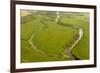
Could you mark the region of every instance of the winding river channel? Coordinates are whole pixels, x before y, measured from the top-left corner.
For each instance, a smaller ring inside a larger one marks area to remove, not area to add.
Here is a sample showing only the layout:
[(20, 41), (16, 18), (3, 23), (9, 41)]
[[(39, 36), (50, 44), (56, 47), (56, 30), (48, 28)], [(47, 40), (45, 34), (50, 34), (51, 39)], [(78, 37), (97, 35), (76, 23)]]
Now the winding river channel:
[(67, 46), (65, 50), (65, 51), (68, 57), (69, 56), (72, 60), (76, 60), (74, 59), (79, 60), (79, 58), (78, 58), (74, 55), (73, 55), (72, 51), (75, 46), (79, 43), (82, 38), (84, 34), (83, 28), (78, 26), (79, 25), (76, 25), (66, 24), (60, 21), (57, 23), (62, 26), (74, 28), (74, 29), (78, 30), (78, 35), (77, 39), (74, 39), (74, 43), (68, 48)]
[(79, 36), (78, 36), (76, 41), (72, 44), (73, 45), (68, 48), (66, 48), (67, 50), (67, 54), (71, 59), (75, 59), (75, 57), (72, 53), (73, 48), (77, 45), (83, 36), (84, 33), (82, 28), (75, 26), (74, 28), (78, 29), (78, 32)]

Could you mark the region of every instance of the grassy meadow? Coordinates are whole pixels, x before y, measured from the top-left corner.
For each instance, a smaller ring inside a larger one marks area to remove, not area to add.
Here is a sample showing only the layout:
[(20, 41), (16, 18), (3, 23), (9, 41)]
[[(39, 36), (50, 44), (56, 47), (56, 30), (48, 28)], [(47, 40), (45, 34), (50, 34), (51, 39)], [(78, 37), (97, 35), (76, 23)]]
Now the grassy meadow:
[(72, 50), (72, 54), (80, 60), (84, 60), (89, 59), (89, 13), (77, 12), (59, 12), (59, 17), (58, 21), (56, 21), (57, 17), (57, 12), (55, 11), (48, 11), (30, 10), (21, 10), (21, 17), (20, 15), (21, 23), (21, 62), (25, 63), (34, 62), (40, 62), (57, 61), (68, 61), (72, 60), (70, 56), (67, 53), (67, 49), (73, 45), (73, 44), (77, 39), (79, 34), (78, 29), (77, 29), (72, 26), (77, 26), (83, 29), (84, 34), (80, 41), (78, 43)]

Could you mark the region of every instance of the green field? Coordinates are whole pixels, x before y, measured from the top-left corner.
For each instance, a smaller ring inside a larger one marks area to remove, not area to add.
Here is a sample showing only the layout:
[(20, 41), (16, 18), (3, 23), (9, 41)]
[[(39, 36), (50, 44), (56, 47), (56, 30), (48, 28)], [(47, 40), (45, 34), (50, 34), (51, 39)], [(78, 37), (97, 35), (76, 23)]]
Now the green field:
[[(21, 10), (21, 62), (27, 63), (28, 62), (39, 62), (56, 61), (60, 61), (77, 60), (74, 58), (75, 59), (70, 58), (73, 56), (71, 56), (67, 53), (69, 48), (77, 41), (79, 37), (79, 33), (78, 29), (80, 28), (84, 30), (83, 31), (84, 35), (82, 37), (74, 47), (72, 48), (71, 53), (74, 56), (72, 57), (76, 57), (80, 60), (90, 59), (89, 58), (89, 13), (75, 12), (59, 12), (59, 13), (57, 16), (57, 12), (55, 11), (49, 11), (25, 10)], [(56, 22), (57, 17), (58, 15), (59, 17), (57, 21)], [(79, 28), (74, 28), (77, 26)]]

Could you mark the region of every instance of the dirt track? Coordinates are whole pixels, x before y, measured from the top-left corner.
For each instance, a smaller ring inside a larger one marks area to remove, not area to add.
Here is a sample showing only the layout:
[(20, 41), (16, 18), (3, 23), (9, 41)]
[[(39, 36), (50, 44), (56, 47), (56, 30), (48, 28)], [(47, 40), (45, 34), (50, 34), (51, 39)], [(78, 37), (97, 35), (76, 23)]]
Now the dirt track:
[(32, 41), (32, 40), (34, 36), (34, 32), (30, 37), (28, 41), (32, 48), (33, 49), (39, 53), (43, 56), (47, 56), (46, 53), (45, 54), (42, 50), (38, 49), (37, 48)]

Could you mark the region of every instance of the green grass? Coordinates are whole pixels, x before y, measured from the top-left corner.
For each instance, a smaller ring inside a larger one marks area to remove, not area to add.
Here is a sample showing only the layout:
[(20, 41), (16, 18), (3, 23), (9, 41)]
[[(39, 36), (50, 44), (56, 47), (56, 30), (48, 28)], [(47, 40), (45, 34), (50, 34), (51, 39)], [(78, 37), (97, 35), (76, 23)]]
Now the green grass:
[[(77, 46), (74, 47), (72, 53), (76, 56), (81, 59), (89, 59), (89, 21), (88, 14), (86, 13), (70, 13), (60, 12), (60, 21), (67, 25), (64, 26), (60, 24), (55, 22), (56, 14), (55, 12), (43, 11), (36, 11), (38, 12), (33, 12), (31, 13), (33, 14), (22, 17), (21, 18), (21, 62), (27, 63), (28, 62), (38, 62), (55, 61), (64, 61), (71, 60), (71, 59), (67, 54), (66, 52), (68, 48), (69, 47), (71, 46), (78, 33), (77, 29), (67, 26), (70, 25), (75, 25), (79, 26), (84, 29), (84, 35), (83, 37)], [(29, 40), (31, 36), (34, 32), (34, 36), (32, 40), (32, 41), (38, 49), (46, 53), (47, 57), (46, 56), (42, 56), (41, 53), (40, 53), (33, 48), (32, 47), (29, 43)]]

